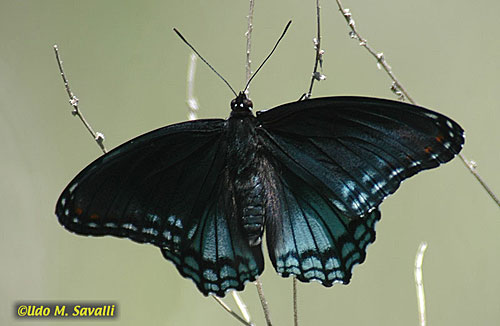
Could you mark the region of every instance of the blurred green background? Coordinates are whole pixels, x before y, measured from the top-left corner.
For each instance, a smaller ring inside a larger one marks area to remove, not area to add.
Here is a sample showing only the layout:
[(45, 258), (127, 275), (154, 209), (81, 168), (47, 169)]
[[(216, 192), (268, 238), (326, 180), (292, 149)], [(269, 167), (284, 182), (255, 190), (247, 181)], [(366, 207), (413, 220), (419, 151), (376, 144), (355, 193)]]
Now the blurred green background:
[[(164, 260), (157, 248), (111, 237), (91, 238), (76, 236), (62, 229), (54, 214), (55, 203), (65, 185), (86, 165), (102, 154), (80, 122), (72, 116), (51, 46), (58, 43), (73, 90), (80, 99), (80, 106), (95, 129), (104, 133), (108, 149), (155, 128), (186, 119), (186, 72), (190, 51), (171, 30), (176, 26), (236, 89), (243, 89), (245, 72), (245, 37), (248, 1), (146, 1), (0, 0), (0, 193), (1, 213), (0, 262), (0, 325), (20, 324), (12, 315), (15, 301), (109, 300), (119, 302), (119, 318), (109, 324), (132, 325), (234, 325), (239, 324), (210, 298), (202, 297), (191, 281), (182, 278), (171, 263)], [(355, 268), (351, 285), (325, 288), (318, 284), (299, 284), (299, 316), (302, 324), (369, 325), (417, 325), (417, 316), (413, 264), (418, 243), (424, 239), (430, 245), (423, 264), (429, 323), (437, 325), (491, 325), (500, 323), (500, 211), (458, 159), (447, 165), (412, 178), (382, 204), (382, 220), (377, 227), (377, 241), (368, 248), (367, 262)], [(378, 51), (383, 51), (391, 66), (418, 103), (448, 115), (461, 124), (468, 134), (463, 154), (479, 163), (479, 171), (495, 191), (500, 194), (500, 109), (499, 100), (500, 44), (498, 40), (500, 1), (405, 0), (343, 1), (352, 11), (361, 33)], [(312, 39), (315, 35), (315, 0), (256, 1), (252, 54), (254, 67), (265, 57), (289, 19), (294, 21), (284, 41), (251, 86), (251, 97), (257, 110), (296, 100), (307, 89), (314, 59)], [(339, 95), (363, 95), (393, 98), (387, 76), (378, 69), (373, 59), (348, 36), (348, 29), (333, 1), (322, 1), (323, 48), (326, 52), (323, 72), (329, 78), (315, 86), (314, 96)], [(195, 92), (201, 106), (199, 117), (228, 117), (231, 92), (207, 67), (198, 63)], [(291, 280), (279, 278), (268, 261), (262, 278), (275, 325), (292, 325)], [(249, 284), (242, 294), (257, 325), (265, 325), (254, 285)], [(92, 325), (95, 321), (65, 321), (74, 325)], [(59, 322), (38, 320), (37, 325), (54, 324)]]

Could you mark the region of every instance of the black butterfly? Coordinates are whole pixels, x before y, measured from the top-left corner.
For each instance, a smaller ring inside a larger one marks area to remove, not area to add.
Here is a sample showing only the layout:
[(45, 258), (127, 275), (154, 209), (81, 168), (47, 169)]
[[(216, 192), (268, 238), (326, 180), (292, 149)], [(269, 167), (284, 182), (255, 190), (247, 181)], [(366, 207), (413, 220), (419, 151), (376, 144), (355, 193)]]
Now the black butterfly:
[(423, 170), (433, 168), (452, 159), (461, 149), (464, 142), (463, 129), (449, 118), (421, 107), (394, 101), (363, 97), (330, 97), (290, 103), (252, 115), (252, 103), (242, 92), (231, 103), (232, 112), (228, 119), (210, 119), (185, 122), (164, 127), (135, 138), (99, 158), (78, 174), (63, 192), (57, 203), (56, 212), (61, 224), (69, 230), (82, 235), (112, 235), (159, 246), (164, 257), (172, 261), (183, 276), (192, 279), (202, 293), (224, 296), (228, 289), (242, 290), (246, 282), (255, 280), (263, 271), (264, 263), (261, 247), (261, 240), (265, 229), (270, 258), (276, 271), (283, 276), (295, 275), (300, 281), (316, 280), (329, 287), (335, 282), (349, 283), (353, 265), (364, 262), (367, 245), (375, 240), (375, 224), (380, 218), (378, 207), (385, 197), (393, 193), (403, 180)]

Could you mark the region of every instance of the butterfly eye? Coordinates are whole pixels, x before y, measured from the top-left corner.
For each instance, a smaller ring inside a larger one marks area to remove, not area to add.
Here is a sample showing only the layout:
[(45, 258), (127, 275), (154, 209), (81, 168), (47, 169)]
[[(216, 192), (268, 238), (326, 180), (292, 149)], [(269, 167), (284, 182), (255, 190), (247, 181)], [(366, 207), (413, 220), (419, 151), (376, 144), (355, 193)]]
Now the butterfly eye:
[(250, 109), (254, 108), (253, 107), (253, 104), (251, 100), (249, 99), (245, 99), (243, 102), (244, 106)]
[(233, 99), (231, 102), (231, 106), (230, 104), (231, 108), (232, 108), (236, 106), (236, 99)]

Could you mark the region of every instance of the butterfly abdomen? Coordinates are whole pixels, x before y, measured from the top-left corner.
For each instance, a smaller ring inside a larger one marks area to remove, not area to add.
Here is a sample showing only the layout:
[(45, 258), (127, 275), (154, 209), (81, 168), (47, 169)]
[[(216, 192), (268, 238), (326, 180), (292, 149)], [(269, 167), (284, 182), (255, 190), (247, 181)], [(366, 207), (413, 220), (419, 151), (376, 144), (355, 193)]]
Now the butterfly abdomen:
[(232, 214), (239, 222), (243, 235), (247, 238), (248, 242), (251, 246), (258, 246), (261, 242), (266, 218), (267, 208), (268, 188), (269, 171), (265, 169), (266, 158), (262, 154), (255, 129), (256, 127), (256, 119), (252, 116), (248, 116), (243, 118), (229, 118), (228, 134), (228, 179), (229, 187), (233, 193)]
[(266, 203), (264, 189), (262, 185), (262, 181), (259, 176), (254, 175), (247, 178), (237, 178), (235, 184), (236, 204), (238, 217), (240, 221), (243, 232), (251, 246), (255, 246), (260, 244), (264, 228), (265, 218), (266, 213), (265, 206)]

